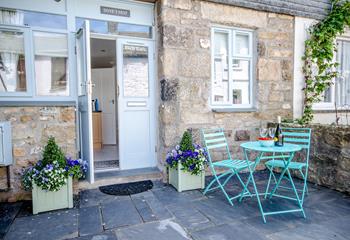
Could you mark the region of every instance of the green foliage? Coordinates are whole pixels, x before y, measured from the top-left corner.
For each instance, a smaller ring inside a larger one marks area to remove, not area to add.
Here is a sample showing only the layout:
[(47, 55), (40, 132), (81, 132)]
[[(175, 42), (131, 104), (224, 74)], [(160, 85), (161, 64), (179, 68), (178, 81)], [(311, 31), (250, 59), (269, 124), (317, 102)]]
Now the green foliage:
[(191, 132), (188, 130), (186, 130), (183, 135), (180, 143), (180, 150), (183, 151), (187, 151), (189, 150), (194, 151), (193, 141)]
[(324, 91), (332, 85), (332, 80), (338, 76), (337, 68), (338, 63), (334, 62), (334, 53), (337, 48), (335, 39), (340, 34), (344, 33), (345, 27), (350, 26), (350, 1), (332, 0), (332, 9), (326, 18), (313, 26), (309, 29), (310, 38), (305, 41), (305, 50), (303, 58), (304, 62), (303, 71), (305, 77), (304, 98), (304, 107), (302, 119), (298, 119), (298, 123), (303, 124), (307, 124), (311, 122), (313, 118), (313, 114), (312, 105), (320, 101)]
[(60, 147), (56, 144), (55, 139), (54, 137), (50, 137), (47, 144), (44, 149), (42, 163), (43, 166), (45, 166), (54, 162), (55, 161), (57, 161), (58, 165), (62, 168), (64, 168), (66, 165), (66, 161), (65, 156), (63, 152)]

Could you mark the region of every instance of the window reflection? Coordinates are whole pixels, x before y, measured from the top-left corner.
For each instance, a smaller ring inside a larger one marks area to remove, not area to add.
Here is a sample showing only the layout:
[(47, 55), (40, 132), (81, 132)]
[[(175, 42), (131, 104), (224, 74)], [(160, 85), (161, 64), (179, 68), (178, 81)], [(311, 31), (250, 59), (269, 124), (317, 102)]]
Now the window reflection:
[(26, 91), (26, 85), (25, 64), (24, 41), (24, 36), (23, 32), (8, 31), (2, 30), (0, 32), (0, 92), (22, 92)]
[(35, 68), (35, 76), (37, 88), (38, 95), (51, 96), (67, 96), (69, 92), (68, 83), (68, 57), (67, 34), (59, 34), (39, 32), (34, 32)]
[(228, 33), (217, 32), (214, 36), (215, 51), (214, 62), (214, 82), (213, 86), (214, 102), (228, 102), (229, 97), (228, 64)]
[[(132, 24), (122, 23), (107, 21), (88, 19), (90, 22), (90, 31), (95, 33), (110, 34), (122, 35), (135, 37), (148, 38), (152, 38), (152, 27), (148, 26)], [(86, 19), (80, 18), (76, 18), (76, 28), (77, 30), (82, 26), (83, 22)]]
[(123, 79), (124, 87), (123, 85), (124, 93), (124, 97), (147, 97), (149, 93), (148, 86), (149, 82), (148, 80), (149, 76), (148, 67), (149, 69), (148, 56), (148, 48), (143, 46), (125, 45), (123, 47)]
[(249, 88), (250, 90), (249, 83), (250, 64), (249, 60), (247, 60), (233, 59), (232, 70), (233, 68), (233, 73), (232, 77), (233, 81), (233, 96), (233, 104), (249, 104), (250, 95)]

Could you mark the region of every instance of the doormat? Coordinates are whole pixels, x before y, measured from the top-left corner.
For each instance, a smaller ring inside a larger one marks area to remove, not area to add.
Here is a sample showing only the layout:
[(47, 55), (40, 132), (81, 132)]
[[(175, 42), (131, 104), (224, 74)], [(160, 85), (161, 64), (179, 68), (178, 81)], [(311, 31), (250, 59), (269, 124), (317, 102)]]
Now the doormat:
[(143, 181), (135, 182), (130, 183), (118, 184), (103, 186), (99, 187), (100, 191), (106, 194), (113, 195), (130, 195), (140, 193), (149, 190), (153, 188), (153, 184), (152, 181), (148, 180), (147, 181)]
[(94, 165), (95, 169), (100, 170), (100, 169), (113, 168), (119, 168), (119, 160), (106, 160), (104, 161), (94, 161)]

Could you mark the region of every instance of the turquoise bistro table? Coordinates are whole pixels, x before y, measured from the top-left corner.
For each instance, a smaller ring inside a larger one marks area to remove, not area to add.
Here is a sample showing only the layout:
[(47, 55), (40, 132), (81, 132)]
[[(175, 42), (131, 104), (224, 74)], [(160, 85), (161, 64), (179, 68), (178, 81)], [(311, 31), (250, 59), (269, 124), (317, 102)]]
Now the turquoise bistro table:
[[(255, 164), (251, 166), (249, 164), (249, 170), (250, 174), (246, 184), (246, 189), (251, 182), (254, 188), (255, 193), (252, 194), (248, 191), (242, 191), (239, 201), (241, 201), (243, 197), (247, 197), (256, 196), (257, 198), (258, 204), (264, 223), (266, 223), (266, 218), (264, 217), (268, 215), (281, 214), (295, 212), (301, 212), (304, 218), (306, 218), (304, 210), (290, 173), (288, 167), (296, 152), (302, 149), (299, 145), (286, 143), (282, 146), (265, 147), (261, 146), (259, 141), (247, 142), (240, 145), (243, 149), (246, 161), (249, 161), (251, 151), (258, 153), (258, 154), (255, 160)], [(292, 186), (292, 189), (296, 197), (299, 208), (293, 209), (288, 209), (281, 211), (264, 211), (261, 203), (260, 196), (266, 193), (259, 194), (256, 185), (254, 178), (254, 172), (256, 167), (262, 160), (266, 160), (277, 159), (284, 161), (284, 167), (276, 184), (272, 191), (269, 193), (269, 197), (275, 196), (279, 196), (275, 193), (283, 177), (286, 175), (290, 181)]]

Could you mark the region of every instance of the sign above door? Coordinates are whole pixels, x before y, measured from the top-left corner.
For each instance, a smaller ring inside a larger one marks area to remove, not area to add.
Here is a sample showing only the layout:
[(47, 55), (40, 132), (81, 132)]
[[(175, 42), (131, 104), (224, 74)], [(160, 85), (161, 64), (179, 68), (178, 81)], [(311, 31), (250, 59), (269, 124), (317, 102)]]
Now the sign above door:
[(130, 17), (130, 10), (124, 9), (115, 8), (103, 6), (100, 6), (100, 13), (103, 14), (118, 16), (125, 17)]

